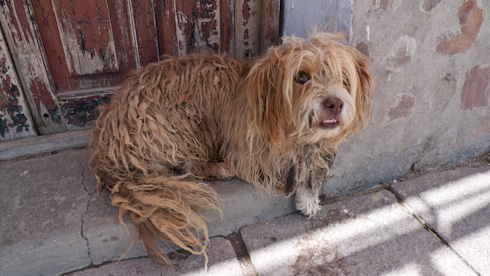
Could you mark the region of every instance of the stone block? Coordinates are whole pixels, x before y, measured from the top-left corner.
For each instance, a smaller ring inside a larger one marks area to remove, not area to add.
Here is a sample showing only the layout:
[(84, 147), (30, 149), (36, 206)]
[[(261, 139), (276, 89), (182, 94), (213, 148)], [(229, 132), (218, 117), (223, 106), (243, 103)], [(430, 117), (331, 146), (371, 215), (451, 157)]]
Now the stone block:
[(203, 276), (207, 275), (212, 276), (244, 275), (231, 244), (229, 241), (223, 238), (218, 237), (210, 239), (210, 245), (208, 251), (208, 269), (206, 270), (203, 256), (200, 256), (174, 253), (170, 257), (170, 267), (165, 267), (155, 263), (147, 258), (143, 258), (124, 260), (117, 263), (106, 264), (99, 267), (91, 268), (71, 274), (71, 276), (101, 276), (109, 275), (130, 276), (134, 275), (143, 276), (157, 275), (166, 276), (177, 276), (181, 275), (192, 276)]
[(0, 219), (0, 275), (56, 275), (89, 265), (90, 260), (86, 241), (82, 235), (82, 215), (86, 211), (89, 195), (83, 184), (82, 167), (87, 158), (87, 154), (83, 151), (70, 150), (59, 154), (48, 155), (41, 158), (36, 158), (0, 163), (1, 182), (0, 209), (4, 211)]
[(318, 216), (308, 220), (303, 215), (292, 214), (245, 227), (240, 231), (258, 275), (370, 275), (476, 275), (459, 257), (427, 231), (408, 214), (402, 210), (391, 193), (383, 190), (380, 192), (352, 198), (335, 203), (326, 205)]
[(464, 259), (481, 275), (490, 275), (490, 264), (489, 260), (490, 250), (490, 166), (484, 165), (478, 167), (459, 167), (447, 171), (435, 172), (392, 185), (392, 189), (399, 195), (410, 210), (440, 236)]

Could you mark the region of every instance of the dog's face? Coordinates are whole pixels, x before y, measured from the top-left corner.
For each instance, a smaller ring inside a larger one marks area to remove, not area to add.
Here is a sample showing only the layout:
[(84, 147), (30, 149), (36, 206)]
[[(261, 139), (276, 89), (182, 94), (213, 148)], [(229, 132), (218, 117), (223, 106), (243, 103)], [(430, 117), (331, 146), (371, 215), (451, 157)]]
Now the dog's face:
[(252, 112), (249, 121), (258, 131), (266, 134), (274, 144), (283, 144), (292, 141), (303, 144), (308, 143), (314, 143), (323, 139), (328, 139), (335, 143), (350, 135), (357, 129), (358, 125), (364, 126), (365, 117), (369, 114), (370, 104), (370, 95), (374, 82), (368, 71), (368, 61), (360, 52), (343, 44), (340, 36), (322, 33), (312, 37), (309, 41), (297, 38), (284, 38), (284, 44), (273, 49), (263, 58), (258, 60), (249, 72), (248, 97)]

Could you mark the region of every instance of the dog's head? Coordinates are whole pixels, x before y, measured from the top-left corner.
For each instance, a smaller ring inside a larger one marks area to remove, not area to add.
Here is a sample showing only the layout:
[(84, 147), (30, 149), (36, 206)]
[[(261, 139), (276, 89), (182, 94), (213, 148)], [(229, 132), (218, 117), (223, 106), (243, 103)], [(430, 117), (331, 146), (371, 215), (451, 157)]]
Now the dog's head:
[(324, 33), (320, 33), (307, 40), (294, 37), (285, 37), (282, 45), (271, 49), (264, 57), (257, 60), (251, 69), (247, 78), (247, 94), (251, 111), (248, 120), (249, 126), (268, 137), (271, 142), (278, 145), (284, 145), (291, 141), (302, 144), (313, 143), (326, 139), (330, 140), (334, 144), (355, 132), (359, 125), (363, 128), (370, 109), (370, 95), (375, 83), (369, 72), (369, 64), (367, 58), (357, 50), (346, 45), (343, 36)]

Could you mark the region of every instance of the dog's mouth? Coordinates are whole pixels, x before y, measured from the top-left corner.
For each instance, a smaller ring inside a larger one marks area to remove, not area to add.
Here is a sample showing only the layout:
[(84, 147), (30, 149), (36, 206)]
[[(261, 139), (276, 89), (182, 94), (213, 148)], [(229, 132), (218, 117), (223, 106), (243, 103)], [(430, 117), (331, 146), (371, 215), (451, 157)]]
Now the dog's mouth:
[(337, 119), (331, 118), (333, 119), (328, 119), (321, 121), (320, 126), (326, 128), (334, 128), (339, 126), (339, 121)]

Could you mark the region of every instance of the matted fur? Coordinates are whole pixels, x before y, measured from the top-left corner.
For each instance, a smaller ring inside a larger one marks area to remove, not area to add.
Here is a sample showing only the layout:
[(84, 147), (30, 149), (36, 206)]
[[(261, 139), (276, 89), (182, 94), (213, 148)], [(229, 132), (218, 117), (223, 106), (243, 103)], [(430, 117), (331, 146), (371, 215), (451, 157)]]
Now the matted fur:
[[(335, 150), (345, 138), (364, 126), (370, 107), (370, 96), (374, 83), (368, 71), (368, 61), (359, 51), (345, 45), (342, 36), (320, 33), (307, 40), (286, 36), (282, 45), (269, 50), (266, 55), (252, 62), (235, 60), (225, 55), (191, 55), (175, 58), (167, 58), (139, 69), (124, 82), (119, 92), (113, 96), (109, 105), (101, 106), (90, 146), (92, 153), (91, 161), (98, 184), (97, 189), (108, 188), (114, 206), (119, 206), (121, 224), (123, 215), (128, 214), (150, 257), (168, 261), (156, 241), (171, 242), (194, 254), (204, 254), (208, 238), (205, 219), (197, 210), (213, 208), (219, 210), (219, 197), (204, 179), (223, 179), (236, 176), (272, 194), (284, 192), (288, 195), (299, 193), (296, 206), (308, 216), (313, 216), (319, 208), (318, 192), (327, 175)], [(344, 105), (337, 115), (324, 107), (326, 99), (340, 98)], [(323, 127), (322, 122), (335, 118), (339, 122), (337, 127)], [(304, 84), (298, 81), (299, 72), (306, 74), (309, 78)]]

